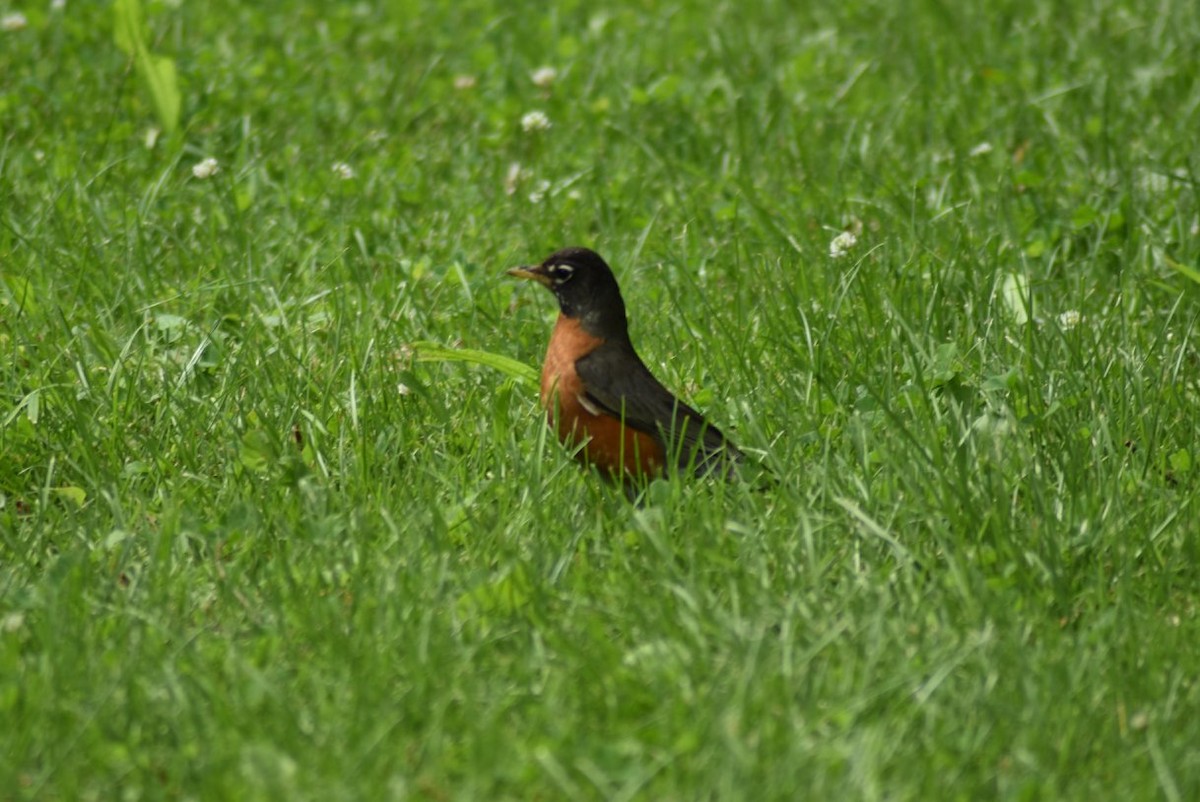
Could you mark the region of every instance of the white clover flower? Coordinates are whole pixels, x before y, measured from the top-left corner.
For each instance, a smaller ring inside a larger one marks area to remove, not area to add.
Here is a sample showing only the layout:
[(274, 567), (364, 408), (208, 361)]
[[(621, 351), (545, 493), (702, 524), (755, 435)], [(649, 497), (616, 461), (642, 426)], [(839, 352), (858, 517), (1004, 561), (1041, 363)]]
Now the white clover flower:
[(831, 258), (838, 259), (846, 255), (851, 249), (855, 247), (858, 241), (857, 236), (850, 231), (842, 231), (830, 242), (829, 251)]
[(548, 89), (555, 83), (558, 74), (555, 68), (548, 66), (542, 66), (533, 72), (530, 77), (535, 86), (544, 89)]
[(208, 157), (199, 162), (192, 167), (192, 172), (194, 177), (202, 180), (207, 179), (216, 174), (220, 169), (218, 161), (212, 157)]
[(528, 200), (533, 204), (540, 204), (551, 188), (551, 183), (546, 180), (540, 180), (528, 196)]
[(453, 85), (456, 90), (463, 91), (475, 88), (477, 81), (473, 75), (461, 74), (454, 78)]
[(1170, 178), (1167, 174), (1159, 172), (1152, 172), (1148, 170), (1143, 170), (1139, 178), (1139, 186), (1146, 192), (1152, 194), (1161, 194), (1167, 191), (1170, 186)]
[(349, 181), (355, 177), (355, 173), (353, 169), (348, 163), (338, 161), (332, 164), (331, 170), (338, 179), (344, 181)]
[(976, 157), (988, 154), (993, 151), (993, 147), (990, 142), (984, 141), (970, 149), (969, 156)]
[(0, 18), (0, 29), (10, 32), (18, 31), (27, 27), (28, 21), (24, 14), (15, 11)]
[(1075, 310), (1066, 310), (1058, 316), (1058, 321), (1061, 328), (1066, 329), (1071, 329), (1078, 325), (1082, 322), (1082, 317), (1079, 311)]
[(398, 383), (397, 388), (397, 392), (399, 396), (407, 396), (411, 394), (411, 390), (409, 386), (403, 383)]
[(520, 123), (523, 131), (527, 133), (543, 131), (547, 130), (551, 127), (551, 123), (547, 115), (541, 111), (536, 110), (529, 112), (522, 116)]

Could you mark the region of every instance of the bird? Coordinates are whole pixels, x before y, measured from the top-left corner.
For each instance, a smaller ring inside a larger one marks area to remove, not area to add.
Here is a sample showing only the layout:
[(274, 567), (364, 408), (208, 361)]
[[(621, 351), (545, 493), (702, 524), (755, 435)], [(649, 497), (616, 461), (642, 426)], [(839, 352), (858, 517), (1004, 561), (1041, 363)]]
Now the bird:
[(607, 479), (631, 487), (675, 472), (732, 479), (745, 456), (728, 438), (697, 411), (667, 390), (643, 363), (630, 339), (625, 305), (614, 272), (599, 254), (582, 246), (557, 250), (538, 265), (510, 268), (508, 275), (542, 284), (556, 296), (560, 312), (550, 338), (540, 378), (540, 403), (556, 436), (583, 464), (593, 466)]

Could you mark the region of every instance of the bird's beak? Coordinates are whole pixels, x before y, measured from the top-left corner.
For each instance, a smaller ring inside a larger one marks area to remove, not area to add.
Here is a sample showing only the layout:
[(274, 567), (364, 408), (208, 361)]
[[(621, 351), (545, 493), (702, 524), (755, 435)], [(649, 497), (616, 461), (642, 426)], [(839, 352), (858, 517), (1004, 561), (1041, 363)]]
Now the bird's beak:
[(523, 279), (531, 280), (548, 287), (550, 284), (550, 278), (541, 266), (521, 266), (512, 268), (507, 271), (508, 275)]

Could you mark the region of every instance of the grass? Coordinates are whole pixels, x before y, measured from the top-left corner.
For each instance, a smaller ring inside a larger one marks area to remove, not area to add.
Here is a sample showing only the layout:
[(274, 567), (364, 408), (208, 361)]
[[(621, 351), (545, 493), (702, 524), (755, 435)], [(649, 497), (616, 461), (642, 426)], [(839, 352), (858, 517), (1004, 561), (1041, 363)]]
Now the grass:
[[(24, 8), (28, 25), (0, 39), (0, 799), (1192, 799), (1200, 796), (1197, 494), (1200, 286), (1198, 18), (1189, 2), (895, 4), (864, 0), (799, 10), (788, 4), (566, 4), (551, 12), (476, 1), (450, 5), (398, 1), (384, 4), (148, 4), (146, 42), (178, 67), (182, 125), (146, 147), (156, 108), (132, 60), (114, 44), (107, 5)], [(773, 489), (671, 480), (654, 484), (639, 507), (580, 471), (547, 436), (533, 391), (505, 358), (536, 366), (550, 328), (552, 300), (502, 273), (569, 243), (594, 246), (614, 264), (630, 307), (633, 335), (649, 365), (780, 477)], [(849, 226), (858, 244), (835, 260), (829, 242)], [(524, 133), (522, 114), (544, 111), (550, 129)], [(529, 80), (542, 64), (559, 70), (548, 91)], [(221, 170), (203, 181), (190, 168), (209, 156)]]

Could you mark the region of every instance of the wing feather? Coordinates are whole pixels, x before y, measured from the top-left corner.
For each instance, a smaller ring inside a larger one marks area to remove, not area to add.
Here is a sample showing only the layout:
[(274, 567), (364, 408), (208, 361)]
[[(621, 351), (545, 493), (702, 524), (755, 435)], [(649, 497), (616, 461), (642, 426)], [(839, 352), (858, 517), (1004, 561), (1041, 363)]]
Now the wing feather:
[(675, 397), (649, 371), (631, 348), (611, 343), (607, 343), (577, 361), (574, 366), (590, 400), (611, 414), (624, 420), (626, 425), (657, 438), (668, 456), (681, 469), (691, 469), (697, 476), (714, 472), (727, 477), (732, 474), (735, 464), (742, 461), (743, 455), (716, 427), (706, 421), (700, 413)]

